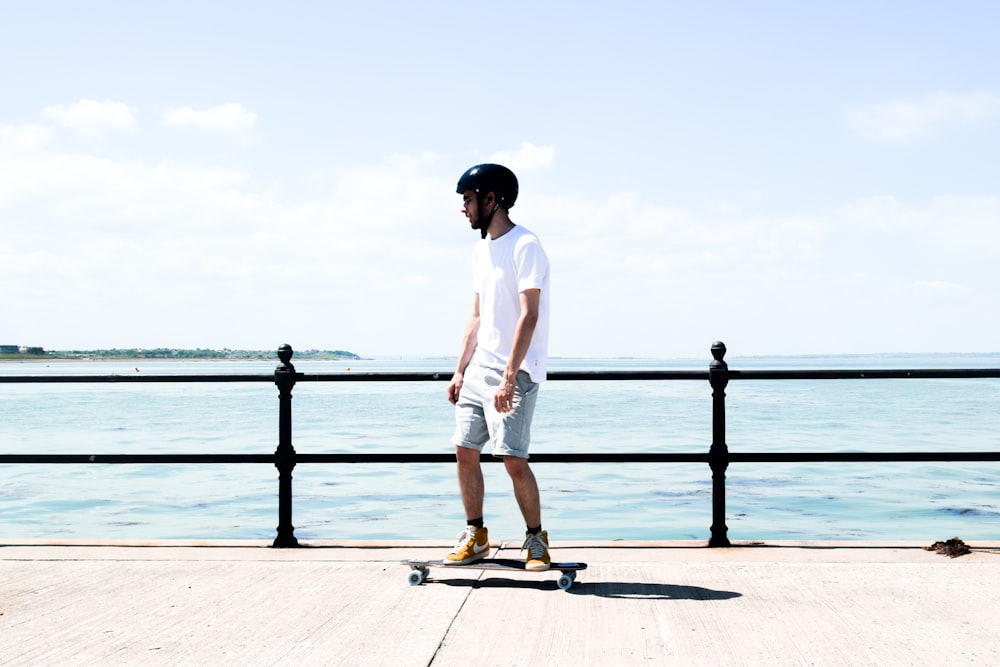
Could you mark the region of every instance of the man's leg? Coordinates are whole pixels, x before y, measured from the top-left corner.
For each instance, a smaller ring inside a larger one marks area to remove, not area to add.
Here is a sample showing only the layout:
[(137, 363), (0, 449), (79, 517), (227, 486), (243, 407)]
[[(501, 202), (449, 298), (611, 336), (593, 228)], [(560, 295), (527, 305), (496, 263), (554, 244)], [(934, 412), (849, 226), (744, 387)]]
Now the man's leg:
[(515, 495), (528, 529), (523, 547), (527, 552), (525, 562), (526, 569), (535, 571), (546, 570), (550, 567), (551, 559), (549, 552), (547, 532), (541, 530), (541, 516), (539, 492), (536, 480), (526, 459), (507, 455), (504, 459), (506, 468), (513, 482)]
[(488, 557), (490, 548), (487, 528), (482, 523), (484, 488), (483, 476), (480, 464), (480, 454), (478, 450), (456, 445), (456, 454), (458, 477), (467, 523), (466, 529), (459, 535), (458, 542), (452, 552), (445, 556), (444, 565), (463, 565)]
[(460, 490), (467, 521), (483, 517), (484, 487), (484, 480), (480, 460), (480, 452), (471, 448), (456, 446), (457, 471)]
[(513, 483), (515, 497), (527, 526), (532, 527), (541, 527), (541, 518), (540, 497), (536, 479), (528, 463), (528, 459), (514, 456), (505, 456), (504, 461), (506, 469)]

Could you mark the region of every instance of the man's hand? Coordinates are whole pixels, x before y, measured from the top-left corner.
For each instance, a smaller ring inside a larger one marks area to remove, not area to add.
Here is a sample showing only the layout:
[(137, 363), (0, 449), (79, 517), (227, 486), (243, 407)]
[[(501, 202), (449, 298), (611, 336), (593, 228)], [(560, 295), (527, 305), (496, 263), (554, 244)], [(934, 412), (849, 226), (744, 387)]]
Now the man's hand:
[(464, 376), (461, 372), (456, 372), (453, 377), (447, 388), (447, 393), (450, 403), (454, 405), (457, 404), (461, 389), (464, 383)]
[(512, 411), (514, 407), (514, 400), (516, 393), (516, 383), (514, 378), (509, 379), (505, 376), (494, 398), (494, 404), (497, 411), (501, 413), (506, 413)]

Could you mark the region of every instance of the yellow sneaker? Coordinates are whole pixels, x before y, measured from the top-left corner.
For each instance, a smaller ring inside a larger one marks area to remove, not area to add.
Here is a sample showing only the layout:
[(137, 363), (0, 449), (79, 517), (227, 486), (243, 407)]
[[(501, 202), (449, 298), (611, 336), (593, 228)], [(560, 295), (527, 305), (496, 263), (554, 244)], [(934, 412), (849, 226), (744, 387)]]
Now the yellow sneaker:
[(537, 571), (544, 571), (549, 569), (551, 560), (549, 552), (547, 531), (543, 531), (536, 535), (526, 533), (526, 539), (521, 549), (529, 551), (525, 561), (525, 566), (526, 570)]
[(463, 565), (478, 561), (488, 556), (490, 549), (487, 529), (485, 527), (479, 528), (472, 526), (467, 526), (465, 530), (459, 534), (454, 550), (443, 558), (444, 565)]

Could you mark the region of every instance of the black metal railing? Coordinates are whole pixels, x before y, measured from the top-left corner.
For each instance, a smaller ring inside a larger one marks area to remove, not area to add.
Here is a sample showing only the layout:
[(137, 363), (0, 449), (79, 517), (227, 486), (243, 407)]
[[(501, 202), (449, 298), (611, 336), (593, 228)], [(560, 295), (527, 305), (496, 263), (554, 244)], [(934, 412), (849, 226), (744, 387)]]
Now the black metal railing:
[[(709, 464), (712, 476), (712, 519), (708, 547), (729, 546), (726, 522), (726, 471), (731, 463), (848, 462), (901, 462), (1000, 461), (1000, 451), (916, 452), (788, 452), (730, 453), (726, 440), (726, 387), (731, 380), (923, 379), (932, 378), (1000, 378), (1000, 369), (834, 370), (730, 370), (724, 358), (727, 346), (717, 341), (711, 348), (713, 359), (707, 371), (550, 371), (550, 381), (650, 381), (707, 380), (712, 390), (712, 441), (708, 452), (576, 453), (532, 453), (532, 462), (617, 463), (644, 463), (697, 462)], [(279, 363), (273, 375), (194, 375), (0, 376), (0, 383), (96, 383), (275, 382), (279, 395), (279, 435), (277, 448), (273, 454), (0, 454), (0, 464), (180, 464), (259, 463), (273, 464), (278, 469), (278, 525), (273, 547), (284, 548), (300, 546), (294, 533), (292, 472), (297, 464), (342, 463), (454, 463), (454, 453), (297, 453), (292, 440), (292, 391), (297, 382), (393, 382), (448, 381), (451, 375), (432, 372), (400, 372), (313, 374), (297, 372), (292, 363), (293, 349), (283, 344), (278, 351)], [(490, 454), (481, 455), (482, 462), (497, 461)]]

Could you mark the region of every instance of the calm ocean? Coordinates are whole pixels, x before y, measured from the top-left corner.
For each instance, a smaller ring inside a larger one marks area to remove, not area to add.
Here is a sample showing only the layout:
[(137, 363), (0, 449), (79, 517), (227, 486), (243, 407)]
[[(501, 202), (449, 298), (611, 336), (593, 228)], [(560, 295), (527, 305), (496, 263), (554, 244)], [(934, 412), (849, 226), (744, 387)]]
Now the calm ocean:
[[(1000, 463), (901, 463), (731, 464), (727, 474), (727, 522), (730, 540), (823, 539), (1000, 539)], [(0, 539), (119, 538), (273, 539), (277, 522), (277, 473), (267, 464), (188, 465), (0, 465)], [(729, 451), (1000, 451), (1000, 379), (911, 379), (907, 380), (731, 381), (727, 389)], [(272, 453), (277, 445), (277, 391), (272, 383), (0, 384), (0, 453)], [(534, 465), (542, 493), (544, 522), (553, 539), (707, 539), (711, 522), (711, 477), (707, 464), (538, 464)], [(294, 523), (298, 539), (451, 539), (464, 523), (452, 465), (441, 464), (299, 464), (294, 471)], [(703, 381), (553, 382), (542, 387), (533, 434), (532, 452), (705, 452), (711, 443), (711, 388)], [(443, 382), (393, 383), (299, 382), (294, 391), (294, 446), (298, 452), (449, 452), (453, 418)], [(0, 375), (219, 374), (268, 374), (278, 361), (141, 362), (0, 362)], [(900, 355), (731, 358), (730, 369), (1000, 368), (1000, 353), (975, 355)], [(502, 465), (487, 465), (486, 522), (497, 539), (517, 539), (524, 530)], [(408, 371), (437, 371), (450, 378), (451, 359), (296, 362), (297, 370), (308, 373)], [(560, 360), (553, 361), (553, 370), (660, 369), (705, 370), (709, 360)]]

